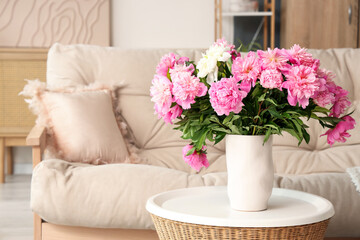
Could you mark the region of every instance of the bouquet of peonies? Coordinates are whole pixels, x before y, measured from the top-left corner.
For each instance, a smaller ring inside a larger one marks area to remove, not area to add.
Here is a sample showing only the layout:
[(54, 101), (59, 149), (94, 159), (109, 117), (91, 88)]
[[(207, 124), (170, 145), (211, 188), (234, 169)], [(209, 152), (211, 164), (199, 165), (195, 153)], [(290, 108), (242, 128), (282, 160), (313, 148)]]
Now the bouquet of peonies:
[(173, 53), (163, 56), (157, 67), (150, 91), (156, 114), (166, 122), (172, 124), (174, 120), (178, 118), (176, 129), (182, 131), (182, 138), (191, 139), (191, 143), (183, 148), (183, 158), (192, 167), (198, 171), (203, 167), (209, 165), (206, 155), (206, 140), (218, 143), (228, 134), (255, 135), (265, 135), (265, 142), (273, 134), (281, 134), (284, 130), (296, 138), (300, 144), (304, 139), (308, 144), (310, 137), (306, 130), (307, 126), (300, 117), (312, 118), (318, 120), (321, 125), (330, 129), (323, 135), (327, 135), (327, 141), (331, 146), (335, 141), (346, 142), (345, 137), (351, 137), (347, 131), (354, 128), (355, 121), (349, 114), (341, 116), (351, 104), (347, 96), (348, 92), (333, 82), (334, 74), (327, 70), (320, 68), (320, 61), (316, 59), (305, 49), (295, 44), (291, 49), (277, 49), (264, 51), (250, 52), (244, 57), (224, 40), (220, 39), (211, 46), (196, 65), (186, 57), (181, 57)]

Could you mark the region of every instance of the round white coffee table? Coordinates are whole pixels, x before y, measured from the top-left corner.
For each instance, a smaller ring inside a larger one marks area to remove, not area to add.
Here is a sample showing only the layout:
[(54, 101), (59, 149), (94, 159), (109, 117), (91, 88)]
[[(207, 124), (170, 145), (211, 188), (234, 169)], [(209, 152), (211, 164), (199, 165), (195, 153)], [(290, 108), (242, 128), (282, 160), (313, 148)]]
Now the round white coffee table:
[(146, 208), (151, 214), (159, 237), (164, 240), (175, 239), (275, 239), (322, 239), (325, 233), (329, 220), (334, 214), (334, 210), (332, 204), (327, 200), (321, 197), (307, 193), (293, 190), (274, 188), (270, 198), (267, 210), (258, 212), (242, 212), (231, 209), (227, 195), (227, 189), (224, 185), (220, 187), (202, 187), (182, 189), (161, 193), (152, 197), (147, 201)]

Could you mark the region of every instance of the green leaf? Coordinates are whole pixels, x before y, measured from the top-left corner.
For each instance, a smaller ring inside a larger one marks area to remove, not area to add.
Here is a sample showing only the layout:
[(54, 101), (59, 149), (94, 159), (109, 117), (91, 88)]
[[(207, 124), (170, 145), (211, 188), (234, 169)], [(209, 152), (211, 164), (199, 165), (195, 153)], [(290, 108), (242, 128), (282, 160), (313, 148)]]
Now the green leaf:
[(312, 113), (311, 116), (311, 118), (319, 120), (320, 119), (316, 114)]
[(231, 129), (233, 133), (238, 134), (240, 134), (240, 132), (237, 126), (233, 125), (231, 125), (230, 128)]
[(199, 119), (200, 124), (203, 122), (204, 118), (204, 114), (201, 114), (200, 117), (200, 121)]
[(218, 118), (214, 115), (211, 115), (210, 117), (210, 121), (212, 121), (220, 124), (221, 126), (221, 123)]
[(218, 133), (217, 135), (216, 133), (215, 142), (214, 144), (216, 144), (220, 142), (222, 139), (223, 141), (223, 139), (226, 135), (226, 133)]
[(326, 108), (320, 107), (321, 106), (316, 106), (313, 110), (313, 112), (316, 112), (325, 113), (325, 114), (330, 112), (331, 111)]
[(268, 122), (270, 123), (264, 125), (264, 127), (268, 127), (276, 130), (280, 130), (280, 127), (276, 124), (272, 122)]
[(297, 116), (304, 116), (307, 114), (302, 114), (298, 111), (294, 110), (290, 110), (286, 111), (286, 113), (291, 114)]
[(233, 116), (233, 119), (231, 120), (236, 121), (238, 119), (240, 119), (240, 116), (238, 115)]
[(276, 101), (270, 98), (266, 98), (265, 101), (270, 103), (276, 106), (277, 106), (279, 105), (275, 102)]
[(319, 119), (319, 122), (324, 129), (325, 127), (328, 128), (332, 128), (335, 126), (326, 123), (323, 121)]
[(188, 132), (185, 133), (185, 131), (181, 137), (184, 139), (190, 139), (191, 138), (191, 134)]
[(252, 98), (255, 98), (261, 91), (260, 87), (258, 86), (260, 85), (256, 85), (251, 95)]
[(287, 118), (288, 119), (293, 117), (289, 114), (285, 112), (281, 114), (284, 118)]
[(334, 117), (320, 117), (320, 119), (326, 122), (328, 122), (332, 124), (336, 124), (344, 120)]
[(223, 121), (223, 124), (225, 124), (231, 121), (233, 117), (234, 113), (232, 112), (226, 117), (225, 118)]
[(282, 115), (275, 110), (271, 109), (268, 109), (268, 110), (272, 116), (279, 119), (283, 119)]
[(268, 128), (265, 135), (264, 139), (264, 143), (266, 143), (268, 140), (270, 136), (272, 131), (271, 132), (271, 128)]
[(215, 128), (211, 128), (215, 131), (221, 132), (225, 133), (230, 134), (232, 133), (231, 130), (219, 127), (213, 127)]
[(230, 58), (226, 63), (227, 66), (230, 71), (231, 71), (232, 66), (231, 61), (230, 59), (232, 58)]
[(190, 135), (193, 136), (194, 136), (194, 135), (196, 131), (196, 129), (199, 129), (195, 127), (190, 127), (189, 130)]
[(205, 139), (206, 141), (207, 134), (209, 130), (206, 130), (202, 132), (201, 136), (198, 141), (197, 141), (195, 145), (196, 149), (196, 150), (200, 151), (201, 150), (203, 145), (205, 144)]
[(190, 126), (191, 121), (187, 121), (189, 122), (185, 122), (187, 123), (185, 124), (183, 132), (186, 133), (187, 133)]
[(169, 73), (170, 67), (167, 72), (167, 77), (171, 82), (171, 80), (170, 71)]
[(300, 136), (300, 137), (302, 141), (303, 135), (302, 130), (303, 130), (302, 126), (294, 119), (290, 119), (293, 124), (295, 127), (299, 136)]
[(188, 151), (186, 155), (187, 156), (192, 155), (195, 151), (196, 149), (194, 147)]
[(303, 130), (303, 136), (304, 138), (306, 143), (308, 144), (310, 140), (310, 136), (304, 128)]
[(264, 101), (266, 94), (266, 92), (264, 93), (258, 98), (258, 102), (260, 102)]
[(207, 139), (212, 142), (214, 141), (213, 133), (211, 129), (207, 134)]

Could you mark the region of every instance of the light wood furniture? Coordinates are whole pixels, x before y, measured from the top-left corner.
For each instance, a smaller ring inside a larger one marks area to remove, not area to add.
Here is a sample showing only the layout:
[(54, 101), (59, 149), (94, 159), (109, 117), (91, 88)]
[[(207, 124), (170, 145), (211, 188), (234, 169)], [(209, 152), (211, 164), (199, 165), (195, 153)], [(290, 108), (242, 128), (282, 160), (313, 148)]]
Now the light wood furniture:
[[(13, 158), (12, 147), (17, 146), (23, 146), (27, 145), (25, 140), (30, 128), (23, 127), (25, 128), (0, 128), (0, 183), (4, 183), (5, 181), (5, 172), (8, 174), (10, 175), (13, 174)], [(7, 167), (5, 171), (5, 155), (6, 157), (6, 163)]]
[(329, 220), (335, 214), (333, 206), (327, 199), (308, 193), (293, 190), (278, 188), (274, 188), (270, 197), (267, 210), (252, 212), (236, 211), (231, 208), (227, 194), (227, 190), (226, 186), (213, 186), (209, 187), (200, 187), (174, 190), (158, 194), (150, 198), (147, 202), (146, 209), (151, 213), (156, 229), (161, 240), (174, 239), (189, 239), (194, 236), (197, 239), (247, 239), (251, 240), (262, 239), (323, 239)]
[(308, 48), (320, 49), (333, 48), (360, 48), (360, 39), (359, 0), (286, 0), (281, 1), (281, 18), (280, 43), (282, 48), (288, 48), (295, 44)]
[(35, 117), (29, 110), (27, 105), (24, 101), (23, 97), (18, 95), (26, 83), (23, 79), (39, 79), (45, 82), (46, 69), (47, 49), (30, 49), (8, 48), (0, 48), (0, 128), (0, 183), (5, 183), (5, 171), (4, 167), (5, 163), (5, 154), (7, 161), (7, 174), (12, 174), (13, 170), (12, 147), (17, 146), (26, 146), (25, 139), (29, 132), (35, 121)]
[(107, 240), (157, 240), (158, 238), (156, 232), (152, 230), (147, 230), (125, 229), (100, 229), (80, 227), (63, 226), (47, 223), (43, 223), (43, 239), (50, 240), (60, 240), (64, 239), (69, 240), (85, 240), (83, 239), (92, 240), (98, 239)]
[(270, 47), (273, 48), (275, 47), (275, 0), (264, 0), (264, 10), (260, 12), (223, 12), (223, 4), (222, 0), (215, 0), (215, 41), (223, 36), (223, 18), (226, 17), (244, 16), (249, 17), (257, 17), (261, 16), (264, 17), (264, 24), (263, 29), (264, 39), (263, 46), (265, 51), (268, 47), (269, 43), (268, 42), (269, 26), (268, 19), (270, 16)]

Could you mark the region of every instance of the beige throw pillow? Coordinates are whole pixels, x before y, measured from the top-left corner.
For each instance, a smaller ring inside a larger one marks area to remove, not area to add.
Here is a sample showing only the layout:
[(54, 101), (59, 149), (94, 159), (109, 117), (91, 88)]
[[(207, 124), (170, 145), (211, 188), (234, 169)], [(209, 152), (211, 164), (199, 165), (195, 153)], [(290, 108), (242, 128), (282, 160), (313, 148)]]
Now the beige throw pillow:
[(30, 101), (30, 107), (38, 115), (37, 124), (46, 126), (49, 135), (50, 155), (67, 161), (97, 164), (124, 162), (128, 160), (128, 151), (115, 117), (111, 92), (109, 89), (101, 88), (92, 88), (74, 89), (68, 92), (60, 91), (51, 91), (43, 89), (42, 83), (29, 81), (28, 88), (24, 88), (23, 95), (29, 94), (29, 89), (33, 90), (33, 97)]

